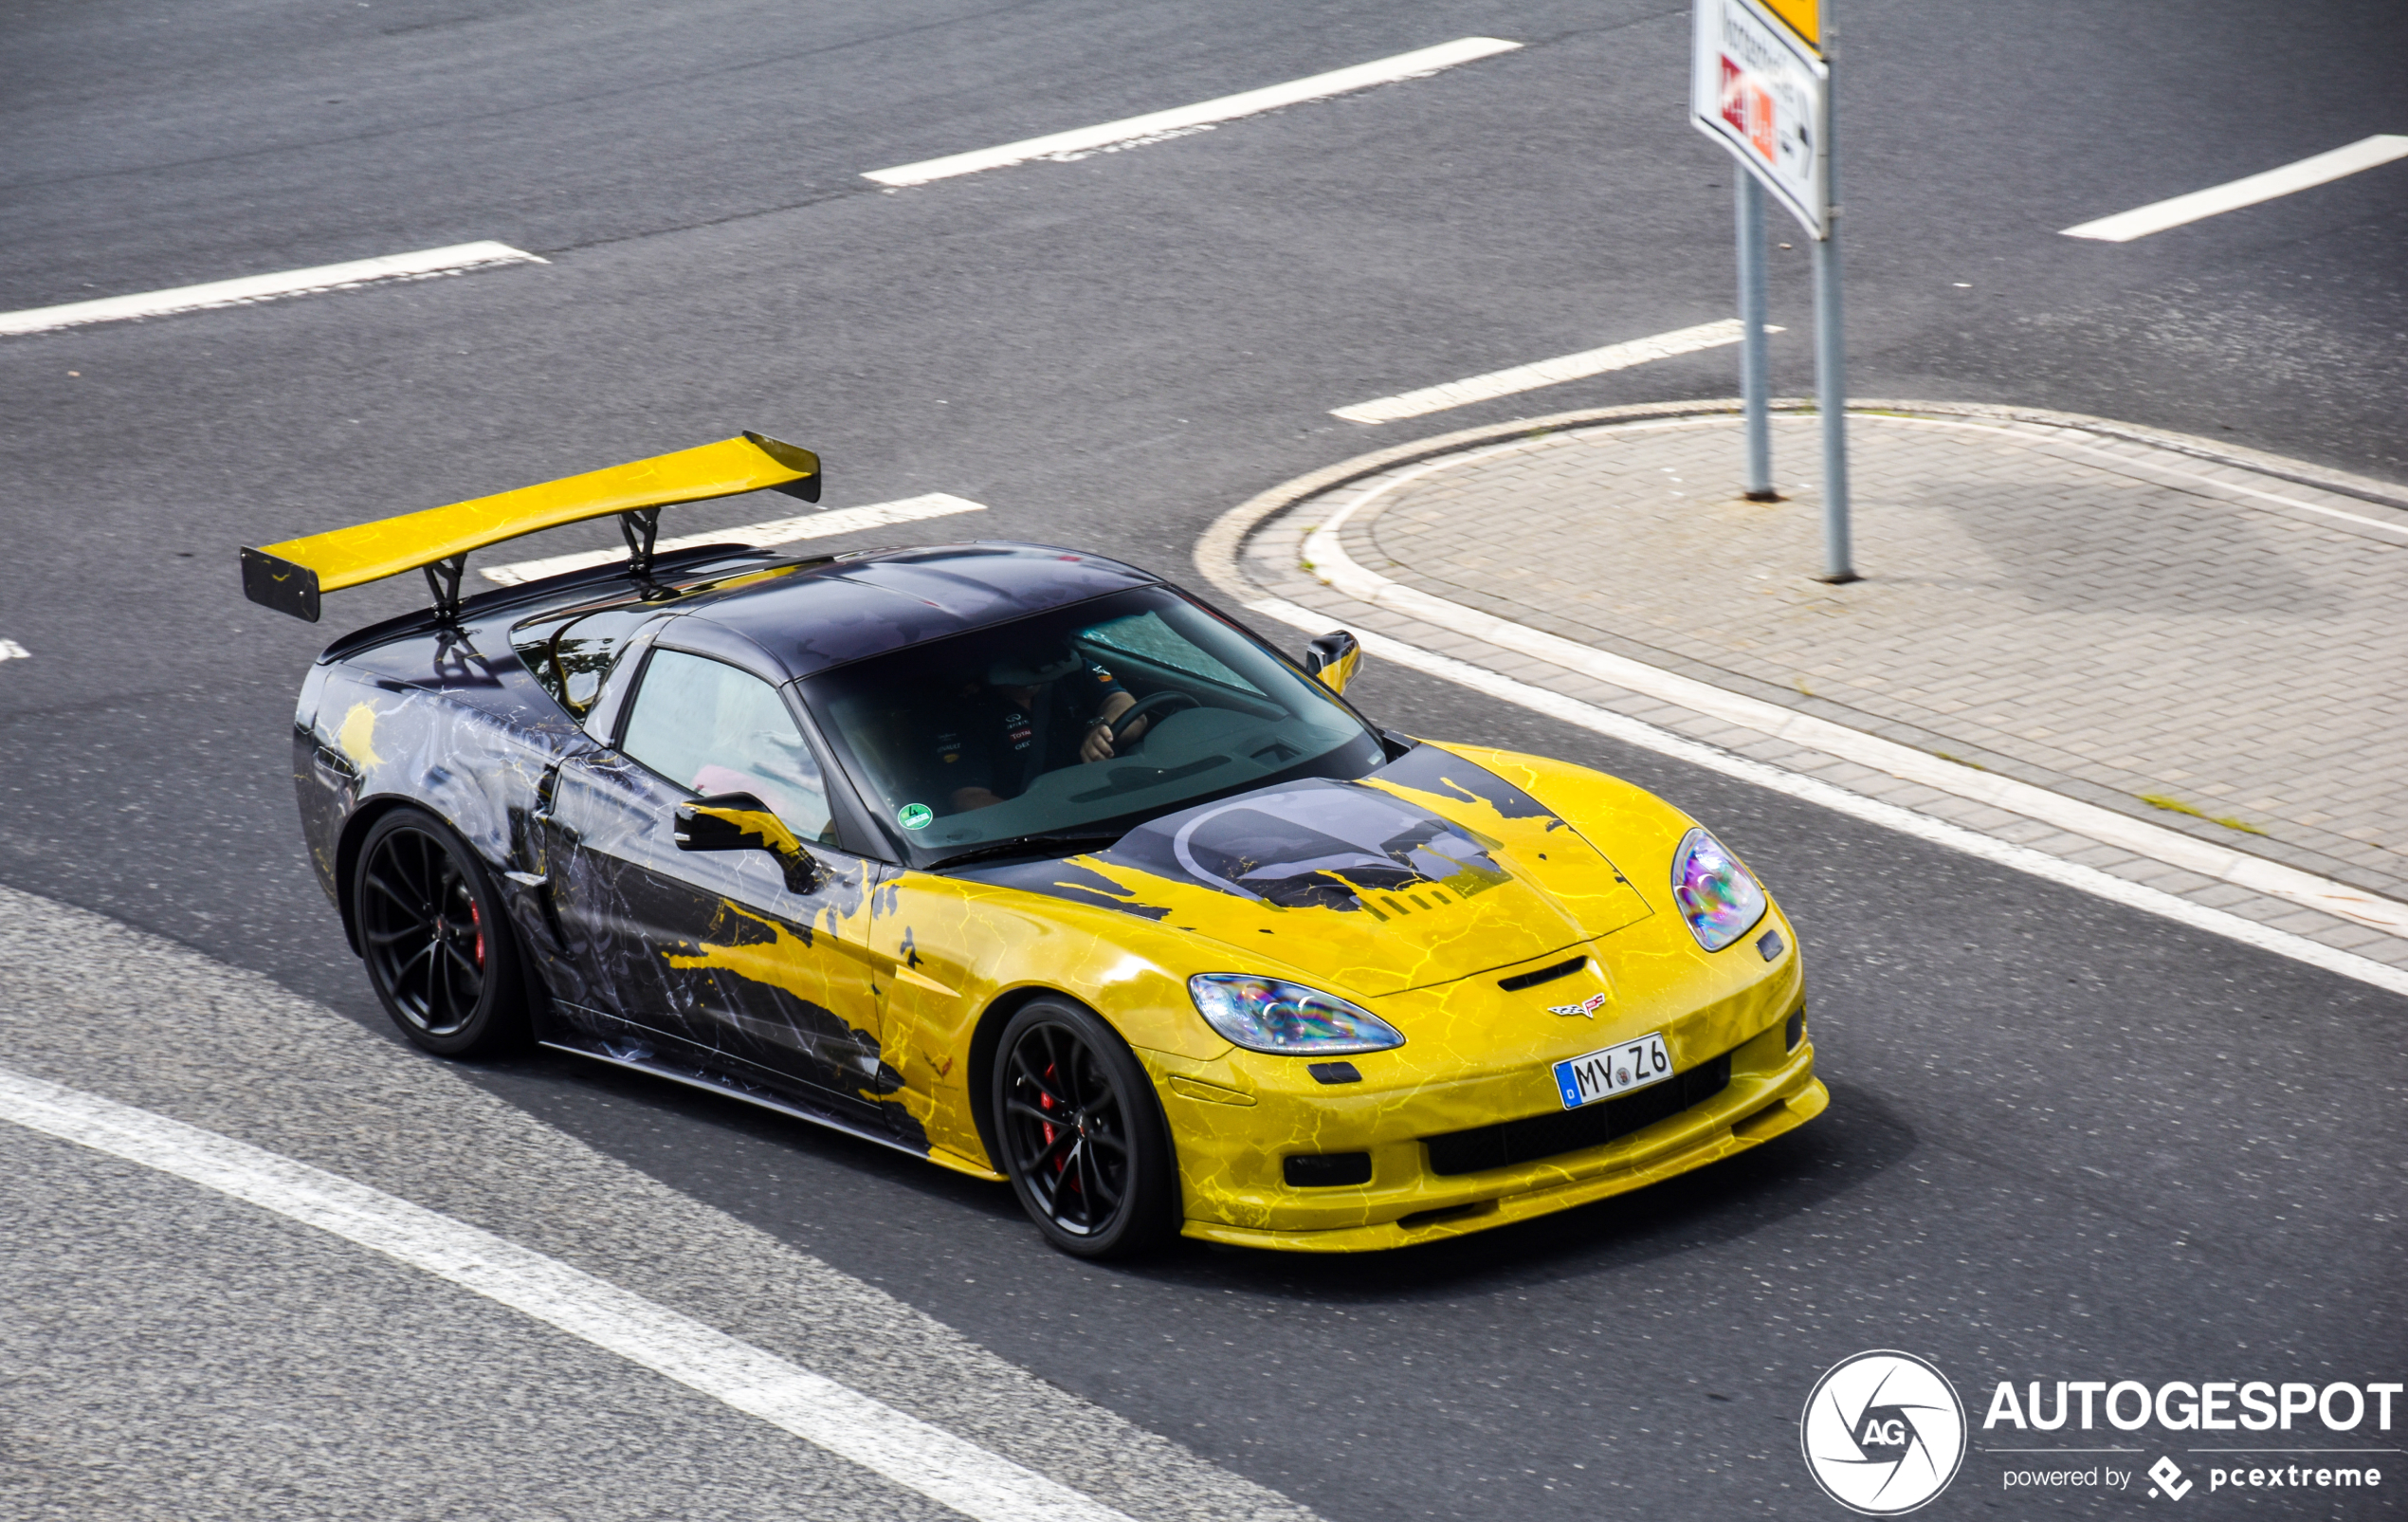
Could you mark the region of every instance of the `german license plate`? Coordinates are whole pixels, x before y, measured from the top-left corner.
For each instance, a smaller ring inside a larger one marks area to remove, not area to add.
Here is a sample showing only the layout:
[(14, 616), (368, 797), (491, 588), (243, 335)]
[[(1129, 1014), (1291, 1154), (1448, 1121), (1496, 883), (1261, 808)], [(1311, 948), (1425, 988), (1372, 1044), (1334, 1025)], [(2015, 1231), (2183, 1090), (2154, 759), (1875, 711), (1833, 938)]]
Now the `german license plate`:
[(1555, 1064), (1553, 1071), (1566, 1110), (1617, 1096), (1670, 1078), (1674, 1072), (1661, 1032), (1651, 1034)]

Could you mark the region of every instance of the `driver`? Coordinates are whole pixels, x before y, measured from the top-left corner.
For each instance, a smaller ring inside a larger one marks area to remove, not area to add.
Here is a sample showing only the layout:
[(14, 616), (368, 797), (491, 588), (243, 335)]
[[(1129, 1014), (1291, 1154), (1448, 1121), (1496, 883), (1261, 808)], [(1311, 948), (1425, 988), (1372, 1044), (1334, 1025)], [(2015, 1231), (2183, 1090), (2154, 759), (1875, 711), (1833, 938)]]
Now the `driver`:
[(955, 812), (985, 808), (1020, 795), (1039, 774), (1076, 763), (1100, 761), (1115, 755), (1115, 743), (1131, 743), (1142, 736), (1149, 722), (1142, 716), (1117, 736), (1112, 723), (1137, 702), (1104, 668), (1081, 657), (1067, 641), (1015, 651), (992, 661), (981, 681), (965, 683), (948, 718), (951, 725), (935, 737), (935, 761)]

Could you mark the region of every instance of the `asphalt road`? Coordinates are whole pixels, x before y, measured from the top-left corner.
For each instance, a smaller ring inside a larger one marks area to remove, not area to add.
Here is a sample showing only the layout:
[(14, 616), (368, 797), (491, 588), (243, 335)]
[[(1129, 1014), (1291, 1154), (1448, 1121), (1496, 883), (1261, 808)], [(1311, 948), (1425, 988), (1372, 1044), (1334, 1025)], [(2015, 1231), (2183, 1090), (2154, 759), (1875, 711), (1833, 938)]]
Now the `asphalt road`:
[[(1687, 10), (1622, 5), (643, 7), (356, 0), (343, 5), (9, 6), (0, 64), (0, 310), (495, 237), (549, 265), (0, 341), (0, 633), (31, 655), (0, 663), (0, 882), (99, 910), (358, 1020), (356, 1072), (406, 1068), (299, 853), (283, 738), (300, 670), (327, 635), (240, 601), (231, 550), (760, 428), (821, 450), (833, 506), (947, 490), (990, 505), (967, 533), (1082, 543), (1187, 578), (1189, 545), (1217, 512), (1279, 481), (1374, 447), (1530, 412), (1731, 393), (1730, 351), (1691, 356), (1373, 431), (1331, 419), (1328, 408), (1730, 314), (1727, 167), (1681, 119)], [(1783, 1144), (1635, 1198), (1432, 1251), (1337, 1264), (1186, 1249), (1155, 1265), (1100, 1271), (1049, 1254), (1004, 1194), (704, 1099), (549, 1061), (474, 1073), (483, 1091), (692, 1201), (882, 1288), (998, 1356), (1332, 1518), (1826, 1513), (1795, 1458), (1797, 1405), (1822, 1366), (1863, 1346), (1901, 1346), (1988, 1378), (2375, 1378), (2402, 1362), (2400, 1001), (1710, 777), (1405, 673), (1374, 670), (1365, 705), (1415, 732), (1520, 744), (1624, 772), (1716, 823), (1772, 880), (1805, 934), (1832, 1112)], [(2403, 127), (2394, 104), (2408, 32), (2393, 7), (2175, 5), (1849, 5), (1842, 90), (1853, 393), (2025, 403), (2154, 424), (2408, 480), (2407, 164), (2121, 246), (2063, 239), (2055, 229)], [(255, 1261), (307, 1283), (334, 1262), (46, 1144), (10, 1143), (11, 1212), (69, 1233), (54, 1251), (10, 1258), (0, 1294), (92, 1329), (77, 1356), (129, 1369), (183, 1335), (171, 1309)], [(861, 172), (1268, 84), (1470, 34), (1527, 44), (1505, 57), (1132, 150), (883, 193)], [(389, 1515), (443, 1511), (413, 1451), (329, 1436)], [(245, 1383), (95, 1378), (121, 1421), (255, 1399)], [(1776, 389), (1809, 389), (1803, 239), (1775, 258)], [(270, 1317), (214, 1329), (201, 1366), (304, 1359), (326, 1329)], [(48, 1075), (94, 1081), (127, 1031), (98, 1011), (60, 1013)], [(137, 1453), (136, 1476), (212, 1465), (228, 1438), (200, 1422)], [(648, 1442), (695, 1464), (702, 1429), (629, 1396)], [(400, 582), (335, 599), (331, 619), (366, 621), (414, 600)], [(783, 514), (784, 502), (686, 509), (688, 530)], [(210, 1255), (167, 1262), (143, 1238), (173, 1229), (214, 1237)], [(504, 1368), (539, 1349), (460, 1329)], [(1941, 1510), (1998, 1501), (1961, 1486)]]

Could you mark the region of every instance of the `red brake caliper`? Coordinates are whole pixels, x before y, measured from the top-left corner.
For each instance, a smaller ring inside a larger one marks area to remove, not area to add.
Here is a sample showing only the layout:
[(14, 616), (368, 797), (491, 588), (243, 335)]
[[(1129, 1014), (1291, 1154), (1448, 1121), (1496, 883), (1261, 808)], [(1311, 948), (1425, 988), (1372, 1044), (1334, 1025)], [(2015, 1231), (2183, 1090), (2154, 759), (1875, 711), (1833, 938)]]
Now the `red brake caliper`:
[[(1059, 1134), (1058, 1128), (1050, 1124), (1040, 1122), (1045, 1147), (1050, 1149)], [(1046, 1089), (1040, 1089), (1039, 1109), (1049, 1111), (1057, 1109), (1057, 1102)], [(1045, 1083), (1049, 1087), (1057, 1083), (1057, 1066), (1049, 1063), (1044, 1073)], [(1068, 1154), (1067, 1150), (1054, 1165), (1058, 1178), (1068, 1166)]]
[(473, 953), (474, 959), (481, 972), (484, 965), (485, 950), (482, 929), (481, 911), (472, 898), (471, 903), (471, 918), (472, 927), (475, 931), (475, 940)]

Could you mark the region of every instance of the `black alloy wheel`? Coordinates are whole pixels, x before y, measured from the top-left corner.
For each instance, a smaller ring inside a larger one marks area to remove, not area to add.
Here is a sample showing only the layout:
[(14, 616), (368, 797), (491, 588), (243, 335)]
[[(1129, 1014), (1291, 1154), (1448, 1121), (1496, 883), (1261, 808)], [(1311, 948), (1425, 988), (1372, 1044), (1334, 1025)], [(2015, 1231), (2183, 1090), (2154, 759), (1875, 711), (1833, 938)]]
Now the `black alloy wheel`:
[(525, 998), (514, 938), (489, 877), (455, 834), (429, 814), (405, 807), (382, 816), (373, 825), (359, 851), (354, 893), (355, 926), (372, 984), (392, 1018), (411, 1042), (446, 1057), (485, 1054), (518, 1045), (525, 1027)]
[(1067, 1001), (1045, 998), (1018, 1010), (1002, 1033), (993, 1084), (993, 1115), (1005, 1167), (1025, 1208), (1054, 1246), (1088, 1258), (1125, 1256), (1159, 1244), (1177, 1225), (1177, 1187), (1165, 1127), (1149, 1080), (1122, 1040), (1096, 1016)]

